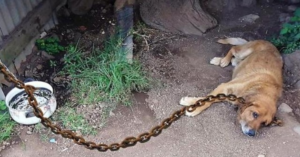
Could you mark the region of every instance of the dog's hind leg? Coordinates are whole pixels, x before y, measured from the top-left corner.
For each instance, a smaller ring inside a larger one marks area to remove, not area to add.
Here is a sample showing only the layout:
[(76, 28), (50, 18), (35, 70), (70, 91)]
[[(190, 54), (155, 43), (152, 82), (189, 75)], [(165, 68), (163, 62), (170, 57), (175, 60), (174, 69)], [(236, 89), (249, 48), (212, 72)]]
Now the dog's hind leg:
[[(228, 52), (224, 58), (218, 57), (214, 57), (210, 62), (210, 64), (217, 65), (223, 67), (229, 66), (230, 61), (234, 67), (235, 66), (239, 64), (239, 62), (240, 62), (248, 56), (253, 52), (253, 49), (249, 47), (248, 43), (246, 45), (233, 46)], [(249, 44), (253, 44), (251, 43), (249, 43)]]
[(224, 67), (228, 66), (231, 61), (231, 60), (233, 56), (234, 53), (235, 55), (236, 51), (236, 46), (232, 47), (224, 58), (218, 57), (214, 57), (210, 62), (210, 64), (217, 65), (223, 67)]

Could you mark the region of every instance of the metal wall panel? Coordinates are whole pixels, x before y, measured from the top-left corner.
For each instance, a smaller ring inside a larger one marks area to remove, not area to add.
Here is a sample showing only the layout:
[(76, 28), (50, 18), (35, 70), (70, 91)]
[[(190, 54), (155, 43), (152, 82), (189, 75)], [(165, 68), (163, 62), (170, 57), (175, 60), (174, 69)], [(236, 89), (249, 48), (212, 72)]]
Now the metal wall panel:
[(30, 11), (31, 11), (44, 0), (0, 0), (0, 41), (2, 41), (4, 37), (10, 34), (22, 21)]

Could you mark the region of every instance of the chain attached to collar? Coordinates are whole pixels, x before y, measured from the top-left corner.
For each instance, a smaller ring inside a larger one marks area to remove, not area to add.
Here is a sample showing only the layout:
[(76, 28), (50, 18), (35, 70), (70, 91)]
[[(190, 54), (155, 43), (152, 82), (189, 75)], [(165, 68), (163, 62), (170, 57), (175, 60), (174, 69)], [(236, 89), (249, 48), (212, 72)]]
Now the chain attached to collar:
[(0, 60), (0, 67), (1, 71), (4, 75), (7, 81), (14, 83), (17, 88), (24, 89), (28, 96), (28, 100), (29, 104), (33, 109), (35, 116), (41, 119), (41, 123), (46, 127), (50, 128), (53, 133), (58, 134), (65, 138), (72, 139), (76, 144), (85, 146), (86, 148), (91, 150), (96, 149), (101, 152), (104, 152), (108, 150), (115, 151), (119, 150), (121, 148), (125, 148), (130, 147), (135, 145), (139, 142), (144, 143), (148, 141), (153, 137), (158, 136), (162, 131), (170, 126), (174, 122), (179, 119), (187, 112), (193, 112), (196, 108), (201, 106), (208, 102), (224, 101), (225, 100), (233, 102), (237, 102), (242, 104), (246, 103), (244, 99), (231, 94), (232, 95), (219, 94), (215, 96), (210, 95), (203, 99), (199, 100), (196, 104), (189, 106), (184, 107), (179, 110), (175, 111), (172, 115), (161, 122), (161, 124), (154, 127), (148, 132), (143, 133), (136, 137), (129, 137), (125, 138), (122, 142), (118, 143), (114, 143), (109, 145), (105, 144), (97, 143), (91, 141), (87, 141), (81, 136), (77, 135), (74, 131), (68, 130), (64, 130), (58, 125), (51, 122), (49, 118), (44, 118), (42, 110), (38, 107), (38, 103), (36, 99), (33, 94), (36, 88), (30, 85), (26, 85), (21, 81), (16, 78), (7, 68)]

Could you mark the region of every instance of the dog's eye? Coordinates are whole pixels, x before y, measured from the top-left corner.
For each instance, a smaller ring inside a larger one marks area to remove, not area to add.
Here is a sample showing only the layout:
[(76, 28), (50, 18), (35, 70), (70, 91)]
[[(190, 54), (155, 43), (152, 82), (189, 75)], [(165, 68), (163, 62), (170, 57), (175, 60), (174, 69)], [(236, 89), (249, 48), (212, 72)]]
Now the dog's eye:
[(259, 116), (258, 113), (254, 112), (253, 111), (253, 116), (255, 119)]

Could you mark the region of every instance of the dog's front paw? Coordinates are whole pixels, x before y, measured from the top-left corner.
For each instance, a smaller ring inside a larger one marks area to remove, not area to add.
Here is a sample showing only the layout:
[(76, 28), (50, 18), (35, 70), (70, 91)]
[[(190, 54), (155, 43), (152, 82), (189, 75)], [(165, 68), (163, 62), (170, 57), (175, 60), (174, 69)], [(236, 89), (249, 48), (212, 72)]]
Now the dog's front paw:
[(222, 58), (220, 57), (214, 57), (214, 58), (210, 60), (210, 64), (219, 66), (221, 62)]
[(223, 67), (225, 67), (229, 65), (230, 62), (231, 61), (226, 58), (222, 58), (220, 62), (220, 66)]
[(182, 97), (180, 100), (179, 104), (183, 106), (188, 106), (193, 105), (190, 99), (193, 97)]
[(197, 115), (198, 113), (194, 111), (192, 112), (190, 112), (186, 110), (185, 113), (186, 116), (193, 117)]
[(185, 97), (181, 98), (181, 99), (179, 103), (180, 105), (184, 106), (188, 106), (193, 105), (199, 100), (203, 98), (204, 97)]

